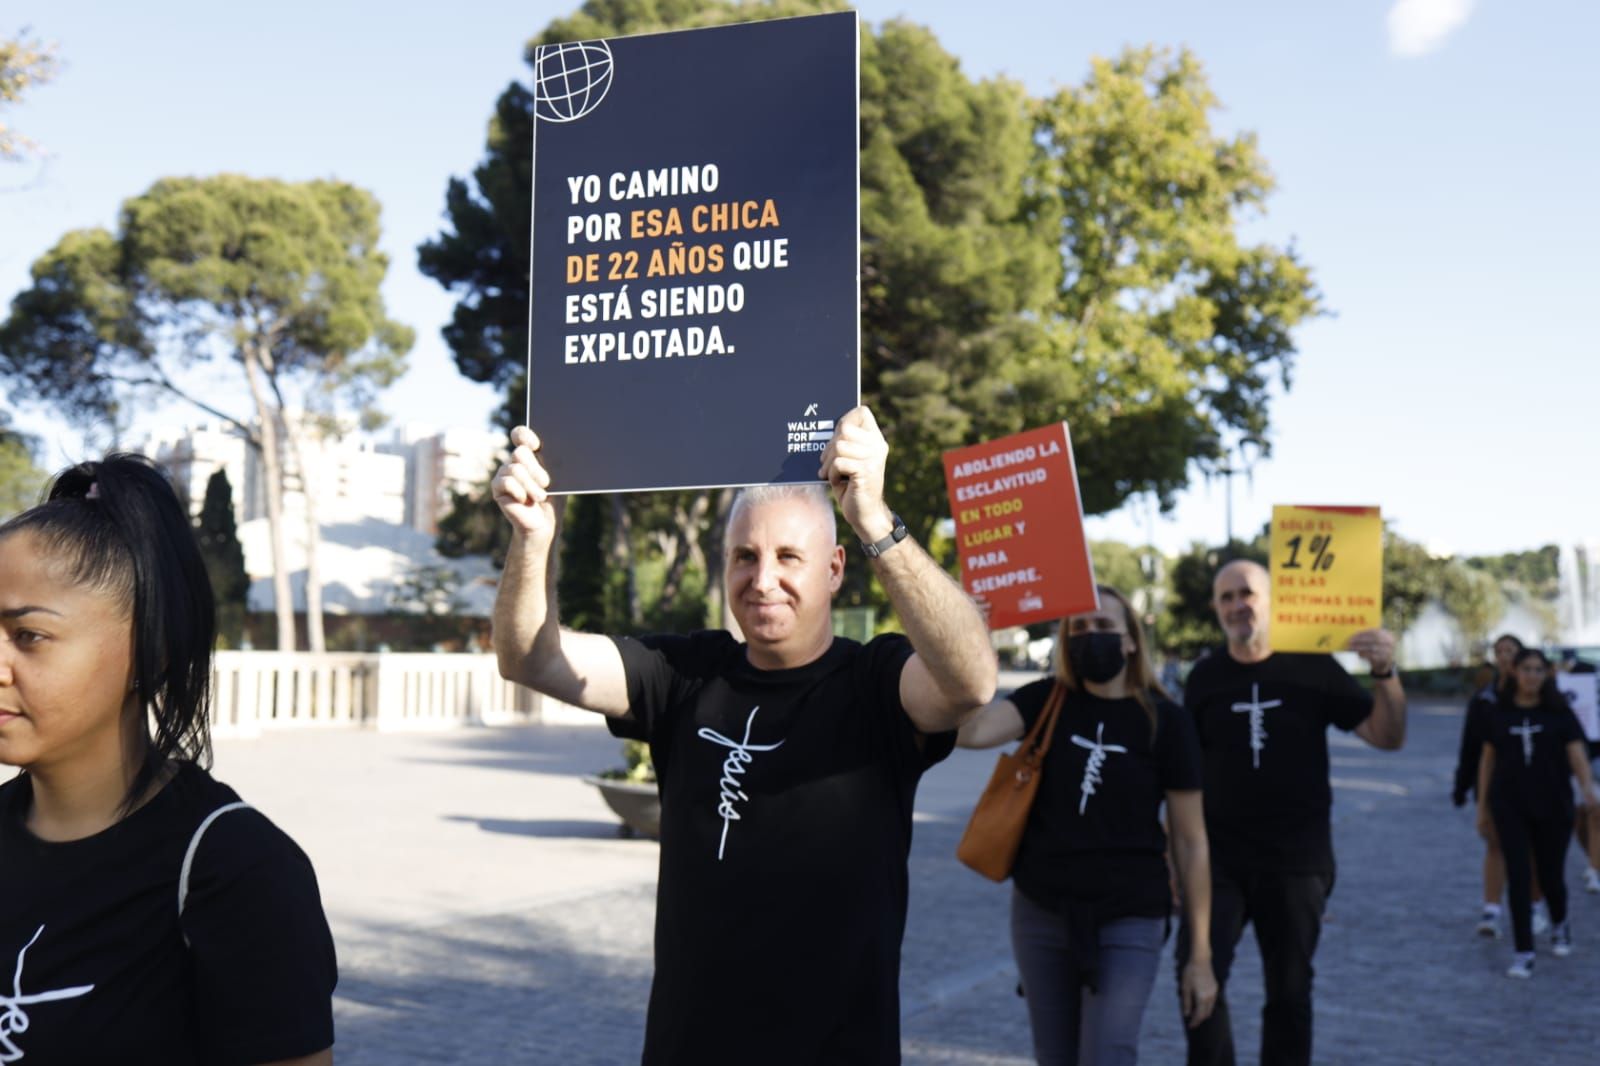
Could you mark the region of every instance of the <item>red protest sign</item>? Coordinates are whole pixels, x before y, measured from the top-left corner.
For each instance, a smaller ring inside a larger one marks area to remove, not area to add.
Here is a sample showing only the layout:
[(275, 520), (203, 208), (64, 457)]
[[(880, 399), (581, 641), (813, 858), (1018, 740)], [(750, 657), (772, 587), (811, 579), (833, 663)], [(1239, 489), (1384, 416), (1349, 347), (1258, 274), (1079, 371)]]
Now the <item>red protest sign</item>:
[(960, 558), (963, 589), (990, 606), (989, 625), (995, 629), (1054, 619), (1098, 607), (1098, 599), (1086, 537), (1068, 426), (1060, 423), (944, 453), (943, 462)]

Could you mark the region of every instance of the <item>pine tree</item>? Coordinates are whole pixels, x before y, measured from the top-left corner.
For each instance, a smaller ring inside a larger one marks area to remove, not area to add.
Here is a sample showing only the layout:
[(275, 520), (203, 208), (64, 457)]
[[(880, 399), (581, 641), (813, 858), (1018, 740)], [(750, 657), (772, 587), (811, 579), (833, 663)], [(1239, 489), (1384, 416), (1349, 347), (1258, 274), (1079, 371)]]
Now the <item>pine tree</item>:
[(203, 506), (196, 528), (197, 537), (213, 589), (216, 604), (219, 642), (226, 646), (237, 647), (242, 639), (250, 580), (246, 570), (242, 545), (239, 540), (233, 505), (231, 485), (224, 470), (218, 469), (208, 480)]

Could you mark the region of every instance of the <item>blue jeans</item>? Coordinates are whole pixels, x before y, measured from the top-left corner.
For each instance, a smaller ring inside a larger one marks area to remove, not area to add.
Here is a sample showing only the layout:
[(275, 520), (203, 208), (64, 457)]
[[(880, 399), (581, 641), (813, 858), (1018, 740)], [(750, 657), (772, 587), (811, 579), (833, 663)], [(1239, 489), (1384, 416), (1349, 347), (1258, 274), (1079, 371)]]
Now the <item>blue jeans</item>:
[(1036, 1060), (1043, 1066), (1122, 1066), (1137, 1063), (1137, 1046), (1143, 1012), (1152, 992), (1167, 924), (1162, 918), (1137, 917), (1114, 920), (1098, 926), (1098, 991), (1091, 991), (1076, 979), (1076, 950), (1070, 939), (1066, 920), (1013, 889), (1011, 916), (1012, 942), (1031, 1023)]

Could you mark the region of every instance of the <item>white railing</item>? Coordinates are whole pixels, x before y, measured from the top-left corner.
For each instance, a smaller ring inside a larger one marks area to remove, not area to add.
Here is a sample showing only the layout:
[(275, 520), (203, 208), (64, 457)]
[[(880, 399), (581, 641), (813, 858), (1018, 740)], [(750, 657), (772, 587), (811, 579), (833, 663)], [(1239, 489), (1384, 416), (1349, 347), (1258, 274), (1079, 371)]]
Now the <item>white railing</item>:
[(254, 735), (265, 729), (361, 726), (384, 731), (541, 720), (545, 701), (535, 692), (500, 678), (494, 655), (414, 653), (292, 653), (261, 651), (224, 651), (216, 653), (213, 674), (213, 731), (220, 735)]

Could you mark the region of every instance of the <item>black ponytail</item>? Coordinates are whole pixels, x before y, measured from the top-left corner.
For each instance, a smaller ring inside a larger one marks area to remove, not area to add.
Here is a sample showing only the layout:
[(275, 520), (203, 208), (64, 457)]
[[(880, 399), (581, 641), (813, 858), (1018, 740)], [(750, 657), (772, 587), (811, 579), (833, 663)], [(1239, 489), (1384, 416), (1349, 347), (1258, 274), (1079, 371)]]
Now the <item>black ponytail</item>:
[(132, 617), (134, 688), (150, 724), (148, 744), (124, 798), (123, 811), (127, 813), (161, 773), (169, 759), (209, 766), (211, 658), (215, 637), (214, 601), (209, 579), (186, 511), (161, 469), (142, 455), (118, 453), (68, 468), (55, 477), (43, 503), (0, 525), (0, 538), (26, 529), (71, 582), (112, 596)]

